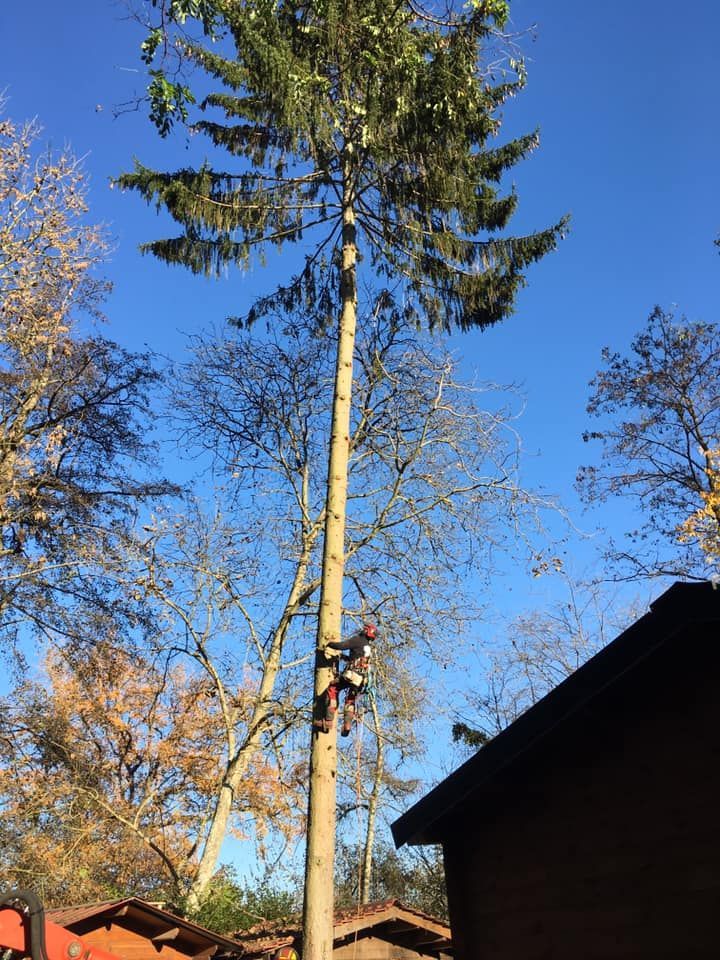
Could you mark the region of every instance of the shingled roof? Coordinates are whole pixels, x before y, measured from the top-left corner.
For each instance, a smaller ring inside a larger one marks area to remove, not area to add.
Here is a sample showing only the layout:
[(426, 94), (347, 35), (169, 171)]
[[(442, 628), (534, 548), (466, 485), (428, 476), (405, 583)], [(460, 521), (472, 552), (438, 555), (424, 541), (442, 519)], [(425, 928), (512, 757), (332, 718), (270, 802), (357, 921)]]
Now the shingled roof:
[[(383, 938), (402, 948), (422, 951), (429, 956), (438, 956), (442, 953), (448, 953), (452, 950), (450, 927), (440, 920), (406, 905), (395, 899), (389, 899), (335, 912), (334, 931), (334, 949), (358, 937), (371, 935)], [(246, 931), (235, 934), (243, 960), (259, 960), (286, 946), (299, 946), (302, 933), (300, 916), (285, 920), (259, 924)]]
[(79, 905), (58, 908), (46, 909), (46, 917), (60, 926), (66, 927), (86, 919), (114, 911), (119, 906), (125, 905), (126, 901), (112, 900), (114, 901), (102, 901)]
[(476, 806), (502, 774), (552, 734), (561, 735), (588, 704), (598, 698), (629, 671), (638, 667), (664, 645), (688, 630), (703, 624), (717, 632), (720, 621), (720, 592), (709, 582), (675, 584), (651, 604), (650, 612), (641, 618), (489, 742), (393, 823), (392, 830), (396, 845), (440, 843), (460, 806), (470, 802)]
[(239, 953), (237, 943), (233, 939), (216, 934), (157, 905), (135, 897), (130, 897), (117, 900), (92, 903), (46, 910), (46, 915), (52, 922), (69, 929), (95, 919), (110, 922), (116, 921), (131, 927), (139, 923), (150, 933), (149, 939), (157, 945), (171, 940), (176, 944), (183, 944), (191, 956), (211, 951), (215, 959), (229, 955), (237, 957)]

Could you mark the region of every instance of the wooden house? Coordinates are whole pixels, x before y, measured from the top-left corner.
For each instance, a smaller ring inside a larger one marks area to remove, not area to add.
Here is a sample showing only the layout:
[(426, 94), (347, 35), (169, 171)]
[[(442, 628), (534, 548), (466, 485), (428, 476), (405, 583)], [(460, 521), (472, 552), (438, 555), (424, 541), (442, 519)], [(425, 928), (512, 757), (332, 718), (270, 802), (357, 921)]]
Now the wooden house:
[(650, 611), (418, 802), (392, 825), (397, 845), (437, 843), (443, 847), (456, 960), (709, 960), (720, 955), (720, 591), (707, 583), (676, 584), (653, 604)]
[[(451, 956), (450, 928), (444, 922), (408, 907), (395, 900), (386, 900), (335, 912), (332, 960), (426, 960), (445, 960)], [(292, 947), (300, 953), (302, 930), (299, 920), (263, 924), (236, 935), (241, 951), (242, 960), (272, 960), (282, 948)]]
[(237, 943), (231, 938), (220, 936), (155, 905), (134, 897), (120, 900), (48, 910), (48, 919), (74, 932), (90, 945), (115, 954), (122, 960), (211, 960), (237, 960), (239, 953)]

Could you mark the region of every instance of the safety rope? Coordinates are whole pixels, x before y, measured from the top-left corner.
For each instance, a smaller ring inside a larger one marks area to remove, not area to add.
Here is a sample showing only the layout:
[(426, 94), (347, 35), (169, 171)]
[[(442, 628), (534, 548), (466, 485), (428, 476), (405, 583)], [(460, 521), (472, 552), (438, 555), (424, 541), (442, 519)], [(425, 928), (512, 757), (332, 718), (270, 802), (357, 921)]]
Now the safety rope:
[[(356, 848), (358, 852), (357, 875), (357, 892), (356, 921), (361, 915), (364, 857), (364, 846), (362, 842), (362, 817), (361, 813), (362, 801), (362, 758), (363, 736), (365, 728), (364, 717), (365, 711), (362, 705), (362, 696), (374, 697), (374, 673), (372, 669), (372, 662), (367, 665), (367, 677), (365, 686), (360, 697), (356, 699), (355, 713), (356, 741), (356, 764), (355, 779), (357, 835)], [(356, 924), (353, 945), (352, 960), (356, 960), (359, 929), (360, 925)]]
[[(362, 837), (362, 818), (361, 814), (362, 792), (362, 756), (363, 736), (365, 727), (364, 720), (364, 707), (356, 705), (355, 723), (356, 727), (356, 773), (355, 778), (356, 802), (357, 839), (356, 846), (358, 853), (357, 878), (357, 899), (356, 920), (359, 920), (362, 904), (362, 898), (364, 846), (361, 841)], [(352, 960), (356, 960), (359, 929), (356, 924), (353, 945)], [(369, 669), (367, 686), (364, 695), (371, 696), (370, 687), (372, 673)]]

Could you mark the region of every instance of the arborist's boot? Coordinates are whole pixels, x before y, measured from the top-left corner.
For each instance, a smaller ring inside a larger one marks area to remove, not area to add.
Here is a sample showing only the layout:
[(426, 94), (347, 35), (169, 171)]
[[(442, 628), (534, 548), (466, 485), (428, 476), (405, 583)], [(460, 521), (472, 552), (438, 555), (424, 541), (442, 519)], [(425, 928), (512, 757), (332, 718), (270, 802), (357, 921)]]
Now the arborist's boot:
[[(313, 723), (314, 728), (326, 733), (330, 731), (335, 720), (337, 709), (337, 696), (333, 697), (330, 690), (327, 690), (322, 696), (319, 703), (320, 708), (316, 713)], [(321, 716), (316, 716), (318, 712)]]
[(325, 716), (325, 711), (323, 710), (320, 716), (315, 716), (312, 722), (313, 728), (319, 731), (327, 733), (330, 729), (331, 725)]
[(341, 731), (341, 736), (346, 737), (350, 734), (355, 714), (355, 710), (354, 705), (346, 705), (344, 709), (343, 718), (343, 723)]

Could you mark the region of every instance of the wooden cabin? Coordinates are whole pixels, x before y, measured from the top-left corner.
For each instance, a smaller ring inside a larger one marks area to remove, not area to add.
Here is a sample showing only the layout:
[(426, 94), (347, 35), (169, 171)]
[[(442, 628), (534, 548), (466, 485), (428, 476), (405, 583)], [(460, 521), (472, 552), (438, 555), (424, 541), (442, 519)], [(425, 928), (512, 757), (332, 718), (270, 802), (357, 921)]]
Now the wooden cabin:
[(130, 897), (121, 900), (48, 910), (47, 918), (74, 932), (90, 945), (115, 954), (122, 960), (211, 960), (237, 960), (239, 953), (237, 943), (231, 938), (220, 936), (155, 905), (137, 898)]
[[(283, 947), (292, 947), (300, 953), (302, 932), (299, 919), (264, 923), (231, 937), (220, 936), (148, 902), (133, 897), (122, 900), (48, 910), (48, 919), (74, 932), (90, 945), (112, 953), (122, 960), (272, 960)], [(443, 922), (391, 899), (335, 913), (333, 960), (446, 960), (451, 956), (450, 928)]]
[[(387, 900), (336, 912), (335, 917), (332, 959), (340, 960), (447, 960), (451, 956), (452, 946), (448, 924), (404, 905), (396, 900)], [(302, 936), (301, 923), (297, 920), (258, 925), (249, 931), (236, 934), (241, 950), (242, 960), (272, 960), (282, 948), (292, 947), (300, 953)]]
[(393, 830), (397, 845), (439, 843), (443, 848), (456, 960), (713, 960), (720, 955), (720, 596), (710, 583), (675, 584), (652, 605), (648, 613), (495, 738), (395, 822)]

